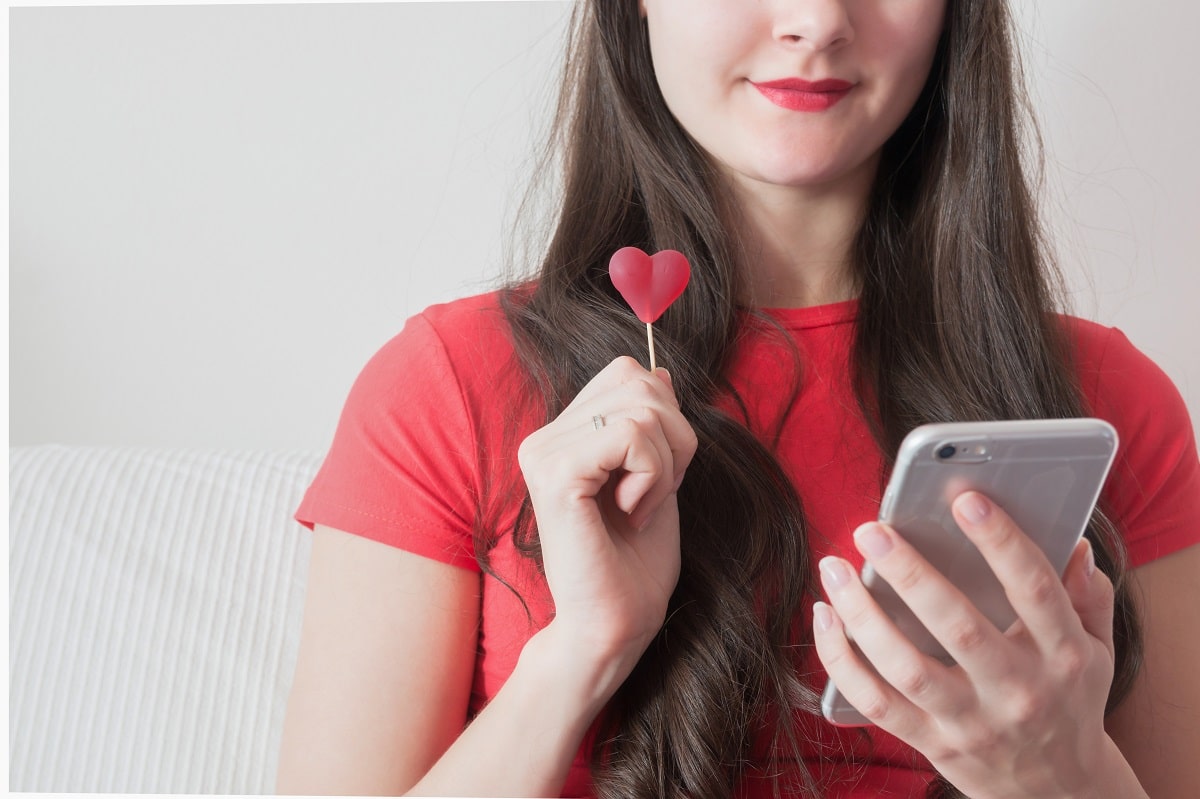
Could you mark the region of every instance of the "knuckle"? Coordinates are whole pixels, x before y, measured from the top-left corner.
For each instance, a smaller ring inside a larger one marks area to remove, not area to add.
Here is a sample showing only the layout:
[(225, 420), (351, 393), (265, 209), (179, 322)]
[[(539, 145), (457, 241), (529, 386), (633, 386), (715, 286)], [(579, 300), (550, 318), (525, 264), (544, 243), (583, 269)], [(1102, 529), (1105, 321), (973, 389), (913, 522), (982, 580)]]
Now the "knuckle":
[(685, 422), (683, 439), (680, 443), (680, 449), (689, 457), (695, 454), (699, 443), (698, 437), (693, 427)]
[(1087, 670), (1090, 660), (1089, 653), (1077, 643), (1071, 642), (1060, 645), (1054, 655), (1053, 659), (1054, 667), (1060, 678), (1066, 683), (1073, 683), (1082, 677)]
[(571, 460), (566, 453), (557, 452), (548, 454), (538, 459), (537, 463), (532, 466), (527, 474), (529, 482), (536, 484), (540, 488), (549, 488), (563, 484), (563, 479), (568, 477), (575, 470)]
[(932, 685), (932, 679), (928, 668), (920, 662), (912, 662), (902, 667), (893, 684), (903, 693), (910, 698), (917, 699), (927, 694)]
[(657, 414), (655, 410), (647, 405), (638, 405), (629, 409), (627, 413), (630, 420), (636, 423), (639, 427), (643, 424), (651, 424), (657, 421)]
[(1052, 600), (1058, 592), (1062, 590), (1060, 580), (1046, 570), (1038, 568), (1034, 570), (1032, 574), (1026, 579), (1021, 589), (1023, 595), (1033, 603), (1044, 604)]
[(894, 567), (895, 573), (888, 581), (897, 592), (907, 592), (919, 584), (926, 573), (925, 565), (919, 560), (908, 556)]
[(1002, 514), (994, 512), (978, 529), (974, 536), (984, 545), (995, 550), (1004, 550), (1019, 544), (1022, 534), (1014, 524)]
[(627, 389), (636, 402), (643, 404), (648, 404), (658, 400), (658, 395), (656, 389), (652, 386), (648, 379), (640, 378), (629, 382)]
[(840, 670), (844, 665), (852, 665), (856, 660), (853, 650), (847, 645), (843, 641), (842, 645), (833, 649), (823, 656), (823, 661), (827, 671), (831, 674), (836, 671)]
[(856, 603), (843, 610), (839, 608), (839, 612), (846, 626), (851, 629), (862, 629), (867, 627), (874, 623), (876, 619), (870, 608), (866, 604)]
[(981, 648), (987, 639), (986, 631), (977, 618), (963, 617), (954, 621), (947, 630), (947, 641), (955, 651), (962, 653), (972, 652)]
[(981, 721), (972, 724), (962, 731), (963, 748), (977, 756), (986, 756), (997, 750), (1001, 742), (1001, 735), (996, 725)]
[(630, 375), (635, 375), (644, 371), (643, 367), (634, 357), (627, 355), (621, 355), (614, 359), (609, 365), (616, 370), (620, 376)]
[(890, 704), (886, 696), (881, 692), (873, 690), (868, 690), (856, 697), (854, 704), (863, 716), (873, 721), (878, 722), (886, 719), (890, 711)]
[(1007, 701), (1007, 712), (1009, 717), (1018, 728), (1034, 727), (1044, 712), (1045, 704), (1041, 697), (1035, 692), (1028, 689), (1017, 689), (1010, 694)]
[(609, 428), (615, 428), (628, 444), (640, 439), (643, 434), (643, 426), (647, 421), (641, 409), (634, 408), (628, 410), (619, 418), (609, 424)]
[(536, 432), (522, 440), (517, 449), (517, 458), (518, 466), (524, 474), (529, 474), (537, 461), (536, 454), (538, 438), (538, 433)]
[(942, 763), (949, 761), (961, 754), (961, 746), (937, 739), (925, 744), (922, 748), (922, 752), (931, 762)]

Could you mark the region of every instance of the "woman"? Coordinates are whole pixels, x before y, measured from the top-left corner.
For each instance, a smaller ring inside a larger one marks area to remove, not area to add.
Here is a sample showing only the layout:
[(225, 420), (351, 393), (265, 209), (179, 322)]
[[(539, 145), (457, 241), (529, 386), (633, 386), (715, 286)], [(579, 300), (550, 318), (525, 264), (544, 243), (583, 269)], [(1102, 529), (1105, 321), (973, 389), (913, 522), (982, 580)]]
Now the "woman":
[[(651, 796), (1065, 796), (1179, 796), (1198, 783), (1200, 686), (1186, 664), (1200, 656), (1192, 618), (1200, 472), (1186, 411), (1173, 385), (1117, 332), (1057, 315), (1022, 164), (1007, 19), (1002, 2), (739, 2), (728, 0), (592, 1), (578, 12), (558, 124), (564, 183), (557, 226), (536, 281), (425, 311), (371, 361), (353, 388), (329, 456), (297, 515), (316, 530), (303, 635), (280, 764), (281, 792)], [(1059, 580), (1002, 511), (974, 493), (958, 497), (955, 516), (1008, 589), (1022, 621), (1005, 635), (981, 623), (970, 604), (874, 518), (891, 455), (907, 430), (926, 421), (1091, 415), (1110, 418), (1126, 444), (1088, 536)], [(625, 245), (686, 252), (693, 282), (658, 324), (659, 370), (651, 374), (627, 355), (645, 347), (638, 327), (606, 278), (608, 256)], [(866, 557), (963, 664), (951, 669), (916, 655), (865, 594), (855, 574)], [(815, 708), (826, 673), (876, 726), (863, 732), (830, 727)]]

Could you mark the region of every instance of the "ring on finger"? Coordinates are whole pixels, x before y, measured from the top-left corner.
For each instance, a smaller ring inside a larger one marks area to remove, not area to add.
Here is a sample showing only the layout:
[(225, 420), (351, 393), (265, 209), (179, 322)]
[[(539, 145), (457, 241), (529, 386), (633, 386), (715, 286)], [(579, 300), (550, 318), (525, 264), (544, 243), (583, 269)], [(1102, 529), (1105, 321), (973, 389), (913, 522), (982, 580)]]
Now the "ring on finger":
[(597, 414), (592, 417), (593, 426), (595, 430), (599, 430), (605, 426), (605, 420), (603, 416), (599, 414)]

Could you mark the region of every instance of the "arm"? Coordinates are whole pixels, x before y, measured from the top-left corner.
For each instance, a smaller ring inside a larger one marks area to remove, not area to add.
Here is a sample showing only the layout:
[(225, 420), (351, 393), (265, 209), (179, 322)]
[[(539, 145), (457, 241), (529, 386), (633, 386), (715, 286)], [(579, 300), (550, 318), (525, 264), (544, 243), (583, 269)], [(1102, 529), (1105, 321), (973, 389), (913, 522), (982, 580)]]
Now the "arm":
[(558, 791), (589, 724), (614, 687), (572, 653), (580, 651), (550, 626), (528, 643), (513, 674), (495, 698), (464, 732), (474, 668), (479, 605), (478, 574), (326, 527), (316, 527), (300, 652), (285, 725), (277, 784), (279, 794), (340, 795), (547, 795)]
[(1200, 545), (1195, 545), (1140, 567), (1132, 575), (1144, 625), (1145, 661), (1129, 697), (1106, 719), (1107, 730), (1137, 774), (1148, 794), (1156, 799), (1193, 796), (1200, 779), (1200, 647)]
[(479, 575), (353, 535), (317, 525), (314, 536), (299, 654), (285, 721), (276, 789), (284, 794), (399, 794), (413, 784), (455, 739), (465, 723), (473, 671), (479, 608)]
[(555, 619), (525, 645), (512, 676), (465, 730), (480, 610), (478, 575), (337, 531), (318, 528), (296, 679), (288, 711), (278, 783), (279, 792), (361, 794), (410, 792), (425, 795), (557, 795), (587, 729), (661, 626), (679, 569), (677, 488), (697, 441), (679, 411), (665, 373), (651, 375), (630, 359), (621, 358), (594, 379), (559, 418), (526, 439), (518, 454), (537, 518), (546, 576), (555, 604)]

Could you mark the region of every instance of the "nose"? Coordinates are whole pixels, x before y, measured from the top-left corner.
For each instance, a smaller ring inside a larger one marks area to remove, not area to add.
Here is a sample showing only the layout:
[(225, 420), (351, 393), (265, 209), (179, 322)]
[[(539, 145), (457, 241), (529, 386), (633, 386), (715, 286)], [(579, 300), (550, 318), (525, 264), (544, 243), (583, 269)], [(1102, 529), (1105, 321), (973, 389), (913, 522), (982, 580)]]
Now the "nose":
[(775, 39), (791, 46), (805, 46), (814, 50), (842, 47), (854, 40), (854, 31), (845, 3), (840, 0), (793, 0), (776, 3), (777, 11), (774, 26)]

